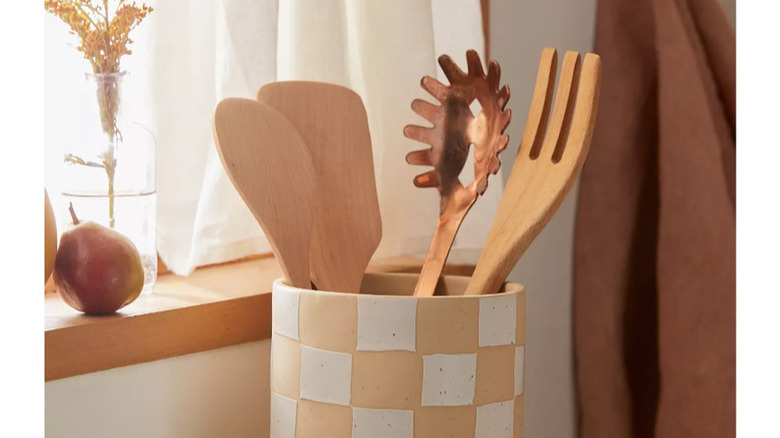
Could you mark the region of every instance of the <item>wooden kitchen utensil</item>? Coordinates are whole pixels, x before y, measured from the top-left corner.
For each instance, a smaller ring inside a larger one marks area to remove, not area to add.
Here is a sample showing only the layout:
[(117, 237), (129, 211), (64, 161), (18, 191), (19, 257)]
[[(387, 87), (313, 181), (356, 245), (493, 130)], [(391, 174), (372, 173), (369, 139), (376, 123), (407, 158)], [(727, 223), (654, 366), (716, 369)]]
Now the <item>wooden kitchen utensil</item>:
[(601, 65), (600, 56), (587, 53), (581, 66), (579, 53), (566, 52), (564, 59), (553, 110), (548, 122), (557, 66), (557, 54), (555, 49), (547, 48), (542, 53), (532, 100), (520, 147), (487, 241), (466, 290), (466, 295), (496, 293), (520, 257), (551, 218), (577, 179), (591, 144), (599, 100)]
[[(448, 87), (428, 75), (422, 79), (421, 86), (440, 102), (440, 107), (416, 98), (412, 103), (412, 110), (433, 124), (432, 128), (410, 125), (405, 127), (404, 136), (428, 144), (431, 148), (410, 152), (406, 158), (408, 164), (434, 166), (432, 170), (416, 176), (413, 183), (418, 187), (436, 187), (440, 195), (440, 213), (436, 229), (414, 293), (417, 296), (429, 296), (433, 294), (457, 231), (464, 217), (479, 196), (486, 190), (488, 174), (496, 174), (500, 165), (497, 155), (508, 144), (508, 136), (503, 133), (511, 118), (511, 111), (504, 109), (511, 93), (507, 85), (499, 90), (500, 70), (497, 61), (490, 61), (486, 76), (477, 51), (469, 50), (467, 54), (468, 73), (464, 73), (448, 55), (441, 55), (439, 63), (450, 83)], [(475, 145), (474, 180), (466, 187), (460, 182), (459, 175), (467, 160), (471, 144)], [(469, 107), (475, 99), (481, 106), (481, 112), (474, 117)]]
[(301, 136), (287, 119), (272, 108), (253, 100), (238, 98), (223, 99), (217, 106), (214, 118), (214, 136), (220, 158), (230, 180), (262, 228), (282, 269), (287, 283), (295, 287), (309, 288), (311, 284), (309, 273), (309, 251), (314, 214), (315, 176), (311, 158)]
[(258, 92), (257, 98), (285, 116), (299, 131), (312, 158), (317, 183), (316, 206), (310, 256), (311, 276), (316, 287), (321, 290), (357, 293), (360, 289), (363, 274), (381, 238), (382, 228), (375, 179), (371, 143), (366, 113), (360, 96), (350, 89), (335, 84), (301, 81), (267, 83)]

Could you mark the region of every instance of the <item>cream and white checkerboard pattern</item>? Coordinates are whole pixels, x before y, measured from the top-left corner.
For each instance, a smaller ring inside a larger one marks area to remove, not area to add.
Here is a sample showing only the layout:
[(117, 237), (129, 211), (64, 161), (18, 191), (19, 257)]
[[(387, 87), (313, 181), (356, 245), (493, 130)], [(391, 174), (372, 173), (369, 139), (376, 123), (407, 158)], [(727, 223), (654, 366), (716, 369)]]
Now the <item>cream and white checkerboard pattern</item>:
[(465, 437), (516, 438), (522, 436), (525, 293), (521, 285), (507, 293), (477, 297), (443, 297), (421, 298), (390, 296), (342, 294), (295, 289), (277, 281), (273, 290), (273, 301), (271, 438), (346, 437), (360, 438)]

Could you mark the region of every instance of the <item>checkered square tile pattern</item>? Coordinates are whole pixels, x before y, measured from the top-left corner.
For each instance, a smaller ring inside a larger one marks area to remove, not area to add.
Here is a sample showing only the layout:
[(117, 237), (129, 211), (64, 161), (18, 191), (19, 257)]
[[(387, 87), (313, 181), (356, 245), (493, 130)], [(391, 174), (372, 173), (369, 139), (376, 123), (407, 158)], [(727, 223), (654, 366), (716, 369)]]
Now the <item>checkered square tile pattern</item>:
[(444, 297), (424, 298), (341, 294), (303, 290), (285, 286), (278, 280), (274, 285), (271, 379), (272, 399), (271, 438), (332, 437), (412, 438), (444, 435), (455, 437), (522, 437), (522, 423), (525, 304), (525, 291), (519, 287), (514, 292), (480, 297)]

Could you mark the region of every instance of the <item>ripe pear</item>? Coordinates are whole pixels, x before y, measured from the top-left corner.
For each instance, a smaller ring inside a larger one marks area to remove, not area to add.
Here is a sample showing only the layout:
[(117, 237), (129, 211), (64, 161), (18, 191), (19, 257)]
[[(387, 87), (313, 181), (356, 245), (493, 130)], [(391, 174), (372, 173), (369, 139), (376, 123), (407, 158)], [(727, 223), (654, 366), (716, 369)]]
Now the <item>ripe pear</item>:
[(113, 313), (134, 301), (140, 294), (143, 288), (144, 280), (143, 266), (137, 249), (129, 239), (116, 231), (92, 222), (77, 223), (76, 227), (62, 234), (54, 268), (53, 280), (58, 292), (66, 303), (72, 307), (87, 314), (102, 315)]
[(54, 264), (57, 252), (57, 228), (54, 214), (46, 189), (45, 192), (45, 232), (44, 236), (45, 244), (44, 252), (45, 258), (45, 277), (44, 282), (48, 281), (54, 267)]

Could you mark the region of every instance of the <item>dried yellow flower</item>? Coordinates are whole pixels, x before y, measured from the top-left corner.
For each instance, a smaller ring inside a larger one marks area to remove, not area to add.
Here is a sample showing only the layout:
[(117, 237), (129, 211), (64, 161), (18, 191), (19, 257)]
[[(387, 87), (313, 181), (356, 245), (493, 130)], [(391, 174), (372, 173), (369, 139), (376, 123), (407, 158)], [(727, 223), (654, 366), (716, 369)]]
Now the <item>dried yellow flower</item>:
[(91, 64), (94, 73), (114, 73), (119, 72), (120, 60), (122, 56), (133, 53), (127, 46), (133, 42), (128, 35), (153, 9), (144, 4), (137, 6), (135, 2), (129, 3), (124, 0), (118, 0), (114, 9), (113, 18), (109, 19), (109, 1), (105, 0), (93, 3), (93, 0), (44, 0), (45, 10), (57, 16), (70, 27), (71, 33), (78, 36), (81, 43), (77, 48)]

